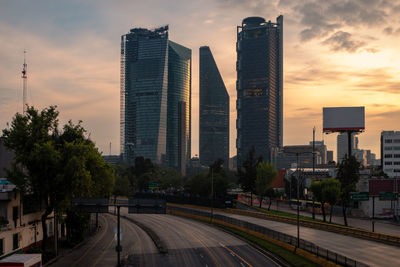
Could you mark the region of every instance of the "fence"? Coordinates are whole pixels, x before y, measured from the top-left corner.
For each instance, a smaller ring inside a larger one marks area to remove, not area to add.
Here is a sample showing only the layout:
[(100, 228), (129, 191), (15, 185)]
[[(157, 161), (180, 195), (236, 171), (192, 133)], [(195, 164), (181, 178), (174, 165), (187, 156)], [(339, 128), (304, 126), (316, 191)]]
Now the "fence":
[[(214, 214), (213, 218), (227, 223), (233, 225), (241, 227), (250, 230), (254, 231), (293, 246), (297, 246), (297, 238), (268, 228), (263, 226), (240, 220), (230, 217), (219, 214)], [(318, 246), (311, 242), (301, 239), (299, 248), (304, 250), (317, 256), (318, 257), (326, 259), (339, 265), (353, 267), (367, 267), (368, 265), (354, 260), (324, 248)], [(168, 206), (168, 209), (187, 213), (198, 216), (210, 218), (211, 214), (206, 211), (197, 210), (174, 206)]]

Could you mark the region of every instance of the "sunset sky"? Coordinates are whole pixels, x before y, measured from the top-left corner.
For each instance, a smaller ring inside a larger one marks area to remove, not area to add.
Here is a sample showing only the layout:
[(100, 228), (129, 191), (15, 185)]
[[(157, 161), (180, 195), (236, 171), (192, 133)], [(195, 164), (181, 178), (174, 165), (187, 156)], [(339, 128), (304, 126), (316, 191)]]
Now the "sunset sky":
[[(5, 128), (16, 112), (22, 112), (22, 84), (21, 73), (23, 61), (23, 50), (27, 49), (28, 71), (28, 103), (40, 109), (52, 105), (57, 105), (60, 112), (60, 122), (81, 120), (103, 154), (109, 154), (109, 143), (112, 142), (112, 154), (119, 154), (120, 37), (134, 27), (152, 28), (169, 24), (169, 39), (192, 49), (192, 155), (198, 154), (199, 86), (198, 49), (205, 44), (210, 47), (230, 95), (230, 155), (235, 155), (236, 130), (235, 126), (236, 76), (235, 66), (236, 60), (236, 26), (241, 24), (242, 19), (249, 16), (261, 16), (274, 22), (281, 13), (284, 17), (284, 145), (305, 144), (311, 140), (313, 125), (317, 130), (317, 139), (322, 139), (322, 106), (366, 106), (366, 131), (359, 136), (361, 148), (370, 149), (379, 156), (379, 139), (381, 130), (400, 130), (400, 0), (222, 0), (200, 0), (92, 1), (74, 0), (64, 1), (0, 0), (0, 129)], [(336, 150), (336, 133), (323, 136), (330, 150)]]

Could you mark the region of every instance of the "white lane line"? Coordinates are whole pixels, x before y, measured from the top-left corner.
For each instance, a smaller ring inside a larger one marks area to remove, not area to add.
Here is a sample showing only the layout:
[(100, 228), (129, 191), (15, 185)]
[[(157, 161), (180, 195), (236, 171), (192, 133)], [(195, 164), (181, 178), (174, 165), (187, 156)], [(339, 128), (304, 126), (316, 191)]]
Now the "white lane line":
[[(250, 267), (254, 267), (249, 263), (236, 253), (225, 245), (219, 242), (219, 245), (226, 249), (227, 250), (232, 254), (233, 254), (241, 260), (241, 262), (242, 260), (241, 264), (244, 264), (242, 262), (243, 262), (247, 265)], [(245, 267), (244, 265), (241, 266)]]

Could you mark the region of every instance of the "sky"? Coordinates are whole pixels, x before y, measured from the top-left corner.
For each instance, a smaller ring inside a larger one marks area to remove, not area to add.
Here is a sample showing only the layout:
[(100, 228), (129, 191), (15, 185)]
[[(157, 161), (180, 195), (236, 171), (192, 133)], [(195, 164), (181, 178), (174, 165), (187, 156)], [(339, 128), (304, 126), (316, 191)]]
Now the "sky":
[(21, 73), (23, 61), (23, 50), (27, 49), (28, 77), (28, 103), (40, 109), (53, 105), (58, 107), (61, 125), (70, 120), (76, 123), (81, 119), (91, 138), (105, 155), (112, 154), (119, 154), (120, 72), (120, 37), (134, 27), (153, 28), (169, 24), (169, 39), (192, 49), (192, 156), (198, 154), (199, 126), (199, 66), (198, 51), (200, 46), (206, 45), (210, 47), (230, 95), (230, 156), (236, 155), (236, 130), (235, 126), (236, 114), (236, 69), (236, 27), (248, 16), (260, 16), (274, 22), (282, 13), (284, 21), (284, 145), (307, 144), (312, 140), (312, 128), (316, 127), (316, 139), (325, 141), (329, 150), (336, 150), (336, 134), (322, 135), (322, 107), (366, 106), (366, 131), (359, 135), (359, 146), (364, 149), (370, 149), (379, 156), (380, 131), (385, 130), (400, 130), (400, 0), (182, 0), (149, 0), (143, 1), (121, 0), (71, 0), (67, 1), (49, 0), (0, 0), (0, 128), (5, 129), (17, 111), (22, 113), (22, 84)]

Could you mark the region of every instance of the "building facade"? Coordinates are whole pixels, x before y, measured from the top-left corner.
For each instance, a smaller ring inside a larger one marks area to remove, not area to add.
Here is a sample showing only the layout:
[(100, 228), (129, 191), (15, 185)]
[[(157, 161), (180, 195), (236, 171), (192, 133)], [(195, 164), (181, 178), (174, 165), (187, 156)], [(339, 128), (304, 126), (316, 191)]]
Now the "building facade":
[(262, 154), (264, 161), (271, 161), (272, 154), (277, 147), (282, 147), (283, 142), (283, 16), (279, 16), (276, 23), (266, 22), (262, 17), (250, 17), (243, 20), (242, 25), (237, 27), (237, 85), (237, 100), (236, 104), (237, 112), (237, 119), (236, 123), (237, 133), (237, 138), (236, 142), (238, 161), (238, 167), (241, 166), (249, 150), (254, 147), (257, 156)]
[(217, 66), (210, 49), (207, 45), (199, 48), (200, 58), (199, 62), (200, 66), (199, 86), (200, 92), (200, 124), (199, 141), (200, 163), (204, 166), (209, 166), (218, 159), (224, 159), (224, 168), (228, 169), (229, 165), (229, 97), (224, 83)]
[(381, 131), (381, 164), (383, 172), (389, 176), (389, 178), (400, 178), (400, 131)]
[(168, 45), (168, 89), (167, 112), (167, 167), (179, 170), (184, 176), (186, 172), (186, 167), (189, 162), (191, 154), (191, 118), (190, 114), (191, 108), (191, 50), (176, 43), (169, 40)]
[[(339, 133), (337, 137), (337, 164), (340, 164), (348, 153), (348, 137), (347, 133)], [(351, 139), (351, 146), (352, 152), (356, 149), (358, 149), (358, 137), (354, 134), (352, 134)]]
[(191, 50), (169, 40), (168, 35), (168, 25), (154, 30), (139, 28), (131, 29), (129, 33), (121, 37), (121, 109), (120, 124), (121, 152), (125, 161), (133, 163), (135, 158), (140, 156), (151, 159), (155, 163), (177, 169), (184, 173), (186, 167), (186, 163), (190, 156), (191, 117), (190, 113), (191, 107)]

